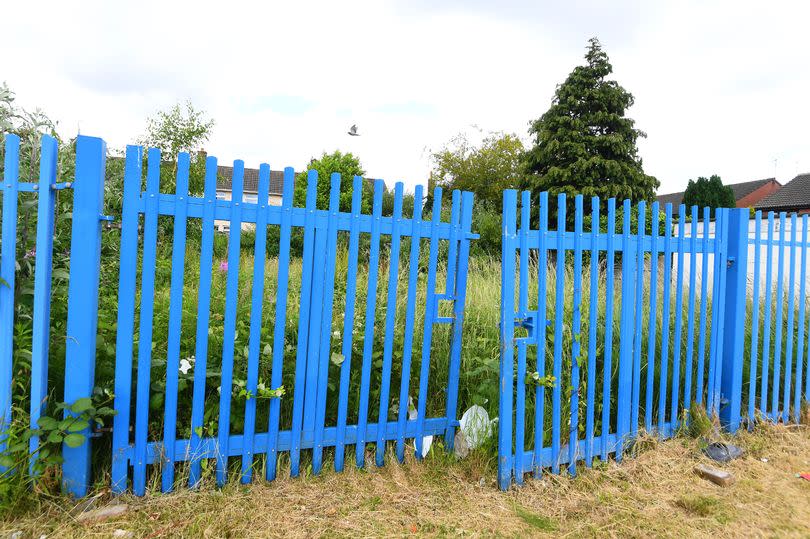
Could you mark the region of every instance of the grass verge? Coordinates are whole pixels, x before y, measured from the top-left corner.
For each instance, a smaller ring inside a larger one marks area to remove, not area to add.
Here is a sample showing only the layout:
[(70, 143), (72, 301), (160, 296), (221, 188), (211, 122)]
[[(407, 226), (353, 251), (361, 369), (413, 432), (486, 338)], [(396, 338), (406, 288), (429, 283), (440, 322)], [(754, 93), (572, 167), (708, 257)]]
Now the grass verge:
[[(732, 439), (746, 451), (743, 457), (722, 467), (735, 475), (736, 483), (724, 489), (699, 478), (692, 470), (698, 462), (711, 463), (700, 451), (701, 442), (688, 437), (644, 444), (647, 450), (639, 451), (620, 465), (612, 462), (592, 470), (582, 469), (577, 478), (546, 476), (504, 493), (495, 488), (494, 463), (490, 452), (475, 453), (461, 462), (433, 452), (423, 464), (412, 460), (366, 471), (350, 468), (345, 472), (244, 486), (232, 483), (219, 490), (207, 487), (199, 491), (182, 490), (170, 495), (151, 494), (139, 499), (127, 495), (119, 499), (131, 507), (122, 517), (95, 523), (77, 522), (78, 505), (64, 498), (40, 499), (39, 506), (0, 524), (0, 537), (21, 530), (24, 537), (110, 537), (119, 529), (138, 537), (265, 537), (455, 535), (521, 537), (526, 536), (712, 536), (729, 537), (774, 536), (809, 536), (810, 528), (810, 483), (794, 475), (810, 470), (810, 429), (805, 426), (765, 426)], [(104, 506), (110, 495), (101, 491), (95, 504)]]

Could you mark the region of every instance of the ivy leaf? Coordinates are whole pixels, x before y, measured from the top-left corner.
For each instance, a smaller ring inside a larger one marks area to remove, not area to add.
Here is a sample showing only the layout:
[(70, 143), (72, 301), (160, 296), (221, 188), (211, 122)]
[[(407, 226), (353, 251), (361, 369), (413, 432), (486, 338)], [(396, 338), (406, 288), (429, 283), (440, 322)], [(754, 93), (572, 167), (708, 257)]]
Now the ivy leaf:
[(85, 436), (81, 434), (77, 433), (72, 433), (67, 435), (64, 439), (64, 443), (69, 447), (74, 448), (81, 446), (85, 441)]
[(89, 410), (92, 408), (92, 401), (90, 397), (85, 397), (79, 399), (72, 404), (70, 408), (73, 413), (80, 414)]

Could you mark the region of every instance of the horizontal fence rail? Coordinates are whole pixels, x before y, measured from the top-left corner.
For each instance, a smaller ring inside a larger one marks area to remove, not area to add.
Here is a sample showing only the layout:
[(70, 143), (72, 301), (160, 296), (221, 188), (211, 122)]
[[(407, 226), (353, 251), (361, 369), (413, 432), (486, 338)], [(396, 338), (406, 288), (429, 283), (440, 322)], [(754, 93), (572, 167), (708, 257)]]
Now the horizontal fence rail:
[[(641, 429), (668, 438), (687, 421), (691, 405), (703, 407), (733, 431), (740, 423), (746, 300), (747, 210), (679, 208), (675, 216), (671, 205), (623, 202), (618, 209), (614, 199), (603, 201), (594, 196), (587, 211), (581, 194), (570, 200), (562, 193), (552, 205), (547, 193), (540, 193), (535, 211), (530, 192), (517, 193), (505, 191), (503, 213), (499, 459), (499, 486), (506, 489), (513, 481), (521, 484), (525, 473), (560, 472), (563, 465), (574, 475), (578, 460), (590, 466), (594, 458), (605, 460), (612, 454), (620, 461), (623, 451)], [(550, 229), (550, 215), (554, 215), (555, 229)]]

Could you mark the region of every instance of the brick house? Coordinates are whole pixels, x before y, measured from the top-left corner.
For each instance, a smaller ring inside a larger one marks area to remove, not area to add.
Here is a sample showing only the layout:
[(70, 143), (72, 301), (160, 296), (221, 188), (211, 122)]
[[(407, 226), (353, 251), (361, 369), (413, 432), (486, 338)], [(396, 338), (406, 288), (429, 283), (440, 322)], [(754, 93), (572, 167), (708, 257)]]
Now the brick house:
[[(733, 190), (737, 208), (752, 207), (757, 207), (758, 203), (781, 189), (782, 185), (774, 178), (764, 179), (727, 185)], [(656, 197), (661, 207), (670, 202), (675, 207), (679, 206), (683, 200), (684, 192), (659, 195)]]
[(810, 213), (810, 172), (798, 175), (780, 189), (769, 196), (759, 201), (754, 207), (758, 210), (780, 212), (795, 212), (801, 214), (806, 214)]

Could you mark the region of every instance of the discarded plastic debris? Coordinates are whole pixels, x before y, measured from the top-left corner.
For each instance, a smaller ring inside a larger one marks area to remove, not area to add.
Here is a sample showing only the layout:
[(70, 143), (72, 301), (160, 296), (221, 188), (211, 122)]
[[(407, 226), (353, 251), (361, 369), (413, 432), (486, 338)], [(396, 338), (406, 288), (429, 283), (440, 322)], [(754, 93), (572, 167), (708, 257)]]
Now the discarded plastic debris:
[(801, 474), (796, 474), (797, 477), (805, 480), (810, 481), (810, 473), (799, 473)]
[(725, 463), (742, 456), (742, 449), (734, 445), (721, 442), (713, 442), (706, 447), (703, 451), (710, 458), (718, 462)]
[[(422, 458), (426, 457), (432, 445), (433, 440), (433, 436), (432, 435), (428, 436), (423, 436)], [(418, 417), (418, 412), (416, 407), (414, 404), (413, 398), (409, 395), (408, 420), (416, 420)]]
[(734, 477), (728, 472), (704, 465), (697, 465), (694, 470), (697, 474), (703, 478), (708, 480), (722, 487), (730, 486), (734, 481)]
[(493, 428), (493, 422), (491, 421), (487, 412), (484, 408), (478, 405), (473, 405), (464, 412), (459, 422), (460, 429), (464, 434), (469, 449), (473, 449), (479, 446), (491, 435)]

